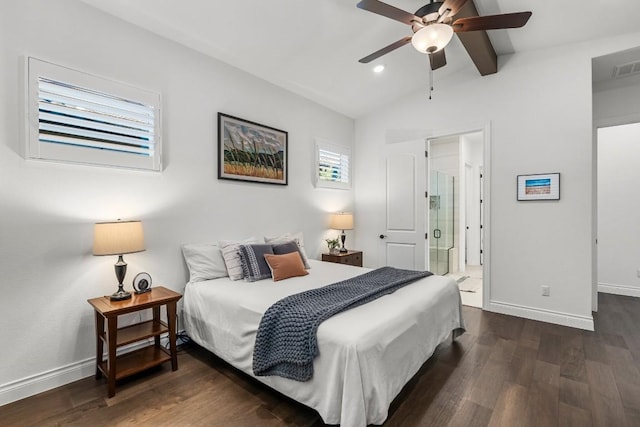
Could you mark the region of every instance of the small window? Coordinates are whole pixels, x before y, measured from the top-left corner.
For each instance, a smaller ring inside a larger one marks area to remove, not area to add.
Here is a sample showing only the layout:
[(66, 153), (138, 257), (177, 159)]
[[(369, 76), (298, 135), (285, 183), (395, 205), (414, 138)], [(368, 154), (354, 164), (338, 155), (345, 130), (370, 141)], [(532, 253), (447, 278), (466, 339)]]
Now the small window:
[(26, 155), (27, 159), (35, 159), (156, 171), (161, 171), (160, 116), (160, 95), (28, 57), (28, 113)]
[(326, 188), (349, 189), (351, 186), (350, 172), (351, 151), (349, 147), (330, 143), (319, 138), (316, 143), (316, 186)]

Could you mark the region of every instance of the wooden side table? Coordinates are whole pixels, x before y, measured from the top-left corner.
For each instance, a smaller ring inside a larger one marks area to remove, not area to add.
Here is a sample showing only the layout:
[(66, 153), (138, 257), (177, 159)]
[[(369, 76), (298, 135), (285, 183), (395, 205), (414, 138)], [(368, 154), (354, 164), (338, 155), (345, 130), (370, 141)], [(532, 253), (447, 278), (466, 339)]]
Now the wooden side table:
[[(108, 388), (108, 397), (113, 397), (115, 393), (115, 382), (120, 379), (166, 362), (171, 361), (172, 371), (177, 371), (176, 323), (177, 302), (183, 295), (163, 287), (154, 287), (150, 292), (139, 294), (133, 294), (131, 299), (119, 301), (111, 301), (108, 296), (95, 298), (87, 300), (95, 309), (96, 343), (96, 369), (95, 378), (100, 379), (103, 373), (107, 378)], [(150, 308), (153, 313), (153, 319), (121, 328), (117, 326), (118, 316), (128, 313), (136, 312)], [(145, 347), (116, 356), (116, 351), (118, 347), (154, 337), (154, 343)], [(160, 345), (160, 336), (165, 333), (169, 335), (170, 349), (167, 350)], [(160, 309), (163, 304), (166, 308), (167, 324), (160, 319)], [(107, 361), (103, 360), (103, 353), (105, 343), (108, 349)], [(105, 332), (105, 319), (107, 327)]]
[(348, 250), (347, 252), (337, 253), (338, 254), (324, 253), (322, 255), (322, 261), (330, 262), (349, 265), (363, 267), (363, 258), (362, 251), (354, 251)]

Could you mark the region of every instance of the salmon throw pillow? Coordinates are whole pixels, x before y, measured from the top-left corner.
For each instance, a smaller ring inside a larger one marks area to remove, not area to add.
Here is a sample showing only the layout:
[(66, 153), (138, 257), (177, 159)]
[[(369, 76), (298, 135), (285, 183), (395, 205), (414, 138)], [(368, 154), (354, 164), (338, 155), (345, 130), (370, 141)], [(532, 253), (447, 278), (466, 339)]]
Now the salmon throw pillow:
[(265, 254), (264, 257), (271, 270), (273, 281), (278, 281), (293, 277), (303, 276), (309, 274), (304, 265), (301, 257), (298, 251), (280, 255)]

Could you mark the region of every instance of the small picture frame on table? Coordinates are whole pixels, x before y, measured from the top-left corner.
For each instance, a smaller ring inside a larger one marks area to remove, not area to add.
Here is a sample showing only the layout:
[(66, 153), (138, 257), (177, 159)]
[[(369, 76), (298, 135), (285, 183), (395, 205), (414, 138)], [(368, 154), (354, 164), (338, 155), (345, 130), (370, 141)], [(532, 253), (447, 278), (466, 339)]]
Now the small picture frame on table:
[(548, 173), (544, 174), (517, 175), (517, 201), (523, 201), (546, 200), (560, 200), (560, 173)]
[(145, 272), (141, 272), (136, 275), (133, 280), (133, 287), (136, 294), (142, 294), (151, 291), (152, 279), (149, 274)]

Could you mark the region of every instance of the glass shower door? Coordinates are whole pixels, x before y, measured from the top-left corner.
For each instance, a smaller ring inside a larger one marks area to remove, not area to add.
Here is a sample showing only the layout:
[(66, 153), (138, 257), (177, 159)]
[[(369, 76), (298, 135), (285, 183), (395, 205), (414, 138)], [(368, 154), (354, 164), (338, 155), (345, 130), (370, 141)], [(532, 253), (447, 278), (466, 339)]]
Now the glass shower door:
[(429, 245), (430, 267), (430, 271), (436, 274), (442, 275), (449, 272), (449, 250), (453, 247), (454, 243), (454, 178), (436, 170), (431, 173), (431, 189), (429, 203), (430, 221), (430, 240)]

